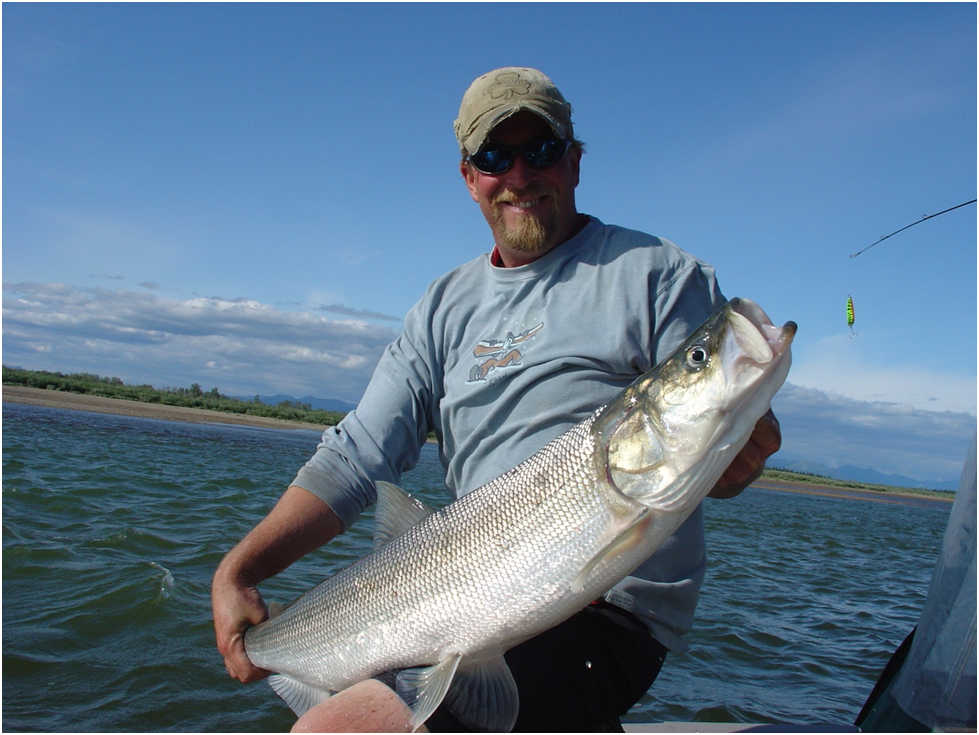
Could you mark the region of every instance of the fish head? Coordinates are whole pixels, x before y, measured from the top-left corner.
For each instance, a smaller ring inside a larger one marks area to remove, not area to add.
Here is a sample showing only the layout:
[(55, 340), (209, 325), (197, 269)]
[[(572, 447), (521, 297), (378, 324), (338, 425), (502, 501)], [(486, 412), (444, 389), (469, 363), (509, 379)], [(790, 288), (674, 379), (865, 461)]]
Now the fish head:
[(723, 305), (668, 358), (640, 377), (597, 416), (592, 429), (600, 449), (595, 456), (603, 466), (597, 468), (619, 493), (653, 508), (700, 502), (750, 437), (756, 421), (768, 410), (772, 398), (784, 381), (791, 363), (790, 346), (797, 328), (793, 321), (777, 328), (759, 306), (749, 300), (735, 298)]

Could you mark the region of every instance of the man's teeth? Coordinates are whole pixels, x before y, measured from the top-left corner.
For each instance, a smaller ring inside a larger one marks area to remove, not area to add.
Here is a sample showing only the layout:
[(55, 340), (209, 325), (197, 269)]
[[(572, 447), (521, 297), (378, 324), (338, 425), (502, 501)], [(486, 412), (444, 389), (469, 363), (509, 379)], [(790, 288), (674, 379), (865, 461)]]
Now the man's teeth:
[(524, 209), (528, 209), (534, 206), (539, 200), (535, 200), (525, 201), (518, 201), (512, 202), (513, 206)]

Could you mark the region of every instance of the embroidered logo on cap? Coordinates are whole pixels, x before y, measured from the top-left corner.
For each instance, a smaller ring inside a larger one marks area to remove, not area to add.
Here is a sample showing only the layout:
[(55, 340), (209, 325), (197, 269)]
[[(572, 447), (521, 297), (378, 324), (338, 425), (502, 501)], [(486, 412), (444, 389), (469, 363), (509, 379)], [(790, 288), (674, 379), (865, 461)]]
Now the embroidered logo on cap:
[(506, 100), (516, 96), (522, 96), (528, 94), (531, 89), (531, 82), (521, 78), (518, 72), (510, 71), (499, 73), (495, 78), (493, 84), (489, 87), (488, 92), (489, 96), (496, 100)]

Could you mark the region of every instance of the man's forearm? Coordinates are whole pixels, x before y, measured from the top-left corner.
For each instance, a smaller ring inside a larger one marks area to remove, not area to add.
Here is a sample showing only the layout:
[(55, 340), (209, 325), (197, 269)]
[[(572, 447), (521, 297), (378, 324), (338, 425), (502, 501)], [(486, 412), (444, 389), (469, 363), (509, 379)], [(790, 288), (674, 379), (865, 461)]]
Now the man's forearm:
[(323, 545), (343, 530), (341, 520), (328, 505), (310, 492), (297, 486), (290, 486), (267, 516), (226, 555), (219, 566), (216, 575), (224, 575), (240, 584), (254, 585), (280, 572), (300, 558)]

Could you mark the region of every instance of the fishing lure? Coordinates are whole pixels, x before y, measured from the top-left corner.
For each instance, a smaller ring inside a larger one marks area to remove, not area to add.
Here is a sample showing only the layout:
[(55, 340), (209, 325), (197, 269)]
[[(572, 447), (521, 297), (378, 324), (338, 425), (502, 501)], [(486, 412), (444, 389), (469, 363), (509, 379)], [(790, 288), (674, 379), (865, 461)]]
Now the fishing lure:
[(853, 327), (855, 319), (854, 303), (851, 295), (848, 295), (846, 306), (846, 314), (847, 324), (850, 329), (851, 335), (852, 337), (854, 334)]

